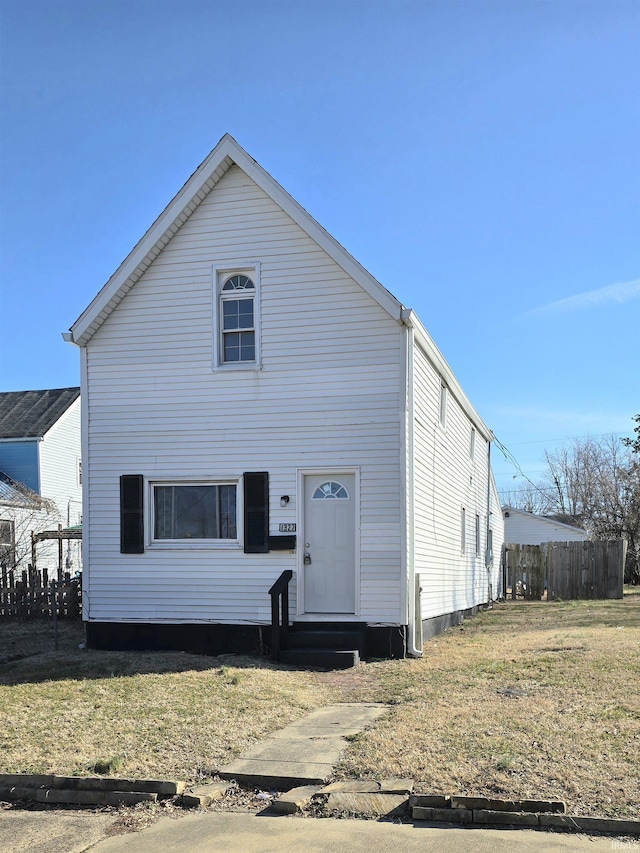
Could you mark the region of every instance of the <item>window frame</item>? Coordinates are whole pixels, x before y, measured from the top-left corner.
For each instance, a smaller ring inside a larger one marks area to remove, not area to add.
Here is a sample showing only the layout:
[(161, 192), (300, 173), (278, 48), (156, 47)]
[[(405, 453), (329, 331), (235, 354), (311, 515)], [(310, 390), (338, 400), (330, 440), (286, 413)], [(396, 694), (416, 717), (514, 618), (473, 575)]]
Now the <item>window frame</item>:
[(466, 553), (467, 538), (466, 531), (467, 524), (466, 519), (466, 507), (461, 505), (461, 537), (460, 541), (461, 553), (463, 555), (467, 554)]
[[(243, 514), (243, 493), (241, 477), (221, 477), (213, 479), (204, 478), (192, 479), (161, 478), (149, 480), (147, 490), (149, 512), (147, 514), (146, 527), (146, 537), (149, 549), (185, 550), (239, 550), (242, 546), (244, 535)], [(216, 486), (234, 486), (236, 491), (236, 537), (232, 539), (204, 538), (185, 538), (175, 539), (155, 538), (156, 520), (156, 487), (169, 487)]]
[(441, 380), (440, 385), (439, 412), (439, 424), (442, 429), (446, 430), (447, 423), (448, 389), (444, 381)]
[[(240, 260), (224, 266), (212, 265), (213, 299), (213, 350), (212, 367), (213, 371), (261, 370), (261, 310), (260, 287), (260, 263)], [(252, 298), (253, 302), (253, 312), (255, 355), (254, 360), (238, 361), (224, 361), (224, 338), (222, 305), (224, 301), (234, 298)], [(234, 275), (247, 276), (252, 282), (254, 286), (253, 292), (247, 290), (247, 295), (242, 297), (240, 290), (235, 297), (229, 292), (223, 296), (223, 285)]]
[(0, 518), (0, 525), (7, 525), (9, 534), (8, 541), (4, 543), (0, 538), (0, 564), (2, 561), (1, 556), (4, 550), (8, 556), (8, 560), (5, 564), (5, 568), (14, 570), (16, 563), (15, 521), (12, 519), (4, 518)]
[(481, 520), (480, 516), (477, 512), (475, 515), (475, 555), (478, 559), (481, 555)]

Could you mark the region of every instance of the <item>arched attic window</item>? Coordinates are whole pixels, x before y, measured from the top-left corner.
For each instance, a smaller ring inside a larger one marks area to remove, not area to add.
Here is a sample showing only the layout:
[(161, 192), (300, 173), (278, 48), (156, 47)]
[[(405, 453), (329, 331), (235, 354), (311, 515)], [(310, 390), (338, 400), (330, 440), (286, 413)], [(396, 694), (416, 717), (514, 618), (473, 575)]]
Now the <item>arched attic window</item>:
[(225, 280), (220, 292), (221, 313), (221, 351), (220, 356), (222, 363), (256, 362), (255, 296), (256, 290), (253, 280), (244, 274), (233, 274)]

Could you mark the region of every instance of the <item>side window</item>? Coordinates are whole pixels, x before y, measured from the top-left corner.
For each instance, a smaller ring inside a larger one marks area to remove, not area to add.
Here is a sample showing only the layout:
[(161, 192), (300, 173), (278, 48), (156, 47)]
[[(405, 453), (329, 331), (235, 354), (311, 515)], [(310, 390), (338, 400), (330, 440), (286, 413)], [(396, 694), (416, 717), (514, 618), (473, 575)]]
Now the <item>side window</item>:
[(470, 445), (469, 450), (471, 462), (475, 460), (475, 454), (476, 434), (476, 430), (472, 426), (470, 436)]
[(13, 568), (15, 564), (15, 529), (13, 520), (0, 520), (0, 565), (4, 568)]
[(475, 519), (475, 551), (476, 557), (480, 556), (481, 535), (480, 524), (480, 516), (476, 514)]
[(466, 549), (466, 510), (463, 506), (461, 509), (461, 553), (465, 555)]
[(222, 367), (229, 368), (256, 367), (259, 363), (260, 344), (259, 337), (259, 270), (257, 266), (252, 268), (235, 271), (229, 270), (215, 272), (215, 334), (214, 368)]

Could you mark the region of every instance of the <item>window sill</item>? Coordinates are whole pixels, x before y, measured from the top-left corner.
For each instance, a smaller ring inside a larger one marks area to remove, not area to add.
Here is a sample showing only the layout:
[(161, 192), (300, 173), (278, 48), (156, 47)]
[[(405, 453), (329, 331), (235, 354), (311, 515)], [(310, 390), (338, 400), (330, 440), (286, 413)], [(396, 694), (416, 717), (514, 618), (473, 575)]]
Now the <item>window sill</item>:
[(257, 372), (262, 370), (262, 364), (255, 362), (240, 362), (236, 363), (213, 364), (212, 368), (212, 372), (235, 372), (239, 371), (252, 372)]
[(198, 540), (162, 541), (154, 540), (146, 546), (150, 550), (171, 550), (169, 551), (182, 550), (190, 551), (199, 550), (203, 551), (222, 550), (241, 550), (241, 545), (239, 541), (235, 540), (216, 541), (214, 540)]

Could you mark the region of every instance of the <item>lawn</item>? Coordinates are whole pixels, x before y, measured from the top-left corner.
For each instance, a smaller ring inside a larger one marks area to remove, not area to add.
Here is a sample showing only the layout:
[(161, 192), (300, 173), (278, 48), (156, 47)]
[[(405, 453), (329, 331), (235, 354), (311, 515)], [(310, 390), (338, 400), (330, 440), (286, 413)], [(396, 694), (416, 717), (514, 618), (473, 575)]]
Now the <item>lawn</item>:
[(178, 653), (112, 653), (80, 650), (81, 629), (62, 625), (58, 652), (53, 651), (49, 626), (37, 641), (33, 623), (0, 623), (0, 710), (4, 723), (0, 737), (0, 771), (29, 771), (84, 774), (99, 771), (122, 775), (198, 780), (207, 777), (248, 745), (323, 704), (338, 701), (378, 701), (387, 703), (390, 711), (374, 727), (351, 742), (337, 776), (407, 776), (416, 779), (420, 789), (429, 792), (565, 799), (571, 812), (640, 818), (640, 595), (627, 588), (623, 601), (499, 604), (428, 642), (421, 660), (369, 662), (352, 671), (329, 673), (297, 671), (247, 657), (210, 658)]

